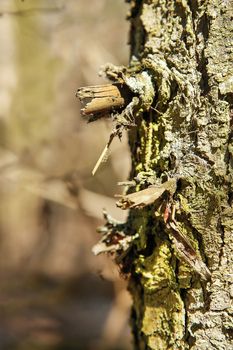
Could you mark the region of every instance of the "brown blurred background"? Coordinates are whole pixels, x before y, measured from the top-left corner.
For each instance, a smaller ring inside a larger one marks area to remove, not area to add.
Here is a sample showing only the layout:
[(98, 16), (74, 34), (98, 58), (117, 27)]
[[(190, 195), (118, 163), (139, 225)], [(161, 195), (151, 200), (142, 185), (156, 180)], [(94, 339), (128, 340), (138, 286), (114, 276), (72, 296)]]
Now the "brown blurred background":
[(80, 118), (80, 105), (74, 94), (78, 87), (103, 83), (97, 74), (102, 64), (109, 62), (119, 65), (127, 64), (129, 49), (127, 45), (129, 25), (125, 19), (128, 8), (123, 0), (0, 0), (0, 40), (1, 44), (0, 65), (0, 205), (0, 350), (42, 350), (96, 349), (123, 350), (130, 349), (130, 331), (128, 326), (130, 298), (125, 289), (125, 282), (120, 277), (110, 257), (94, 257), (91, 250), (99, 237), (95, 228), (102, 224), (102, 209), (106, 208), (113, 217), (123, 220), (123, 214), (115, 208), (114, 194), (121, 191), (116, 182), (126, 180), (130, 165), (126, 135), (121, 142), (114, 140), (110, 156), (106, 164), (102, 165), (95, 177), (91, 177), (91, 171), (108, 138), (111, 127), (105, 120), (88, 125)]

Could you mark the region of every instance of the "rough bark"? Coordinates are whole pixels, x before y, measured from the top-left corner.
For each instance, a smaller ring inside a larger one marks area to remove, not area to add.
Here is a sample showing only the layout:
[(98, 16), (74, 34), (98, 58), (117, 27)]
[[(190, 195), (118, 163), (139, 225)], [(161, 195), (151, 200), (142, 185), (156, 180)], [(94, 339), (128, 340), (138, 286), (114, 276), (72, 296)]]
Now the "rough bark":
[(137, 128), (130, 131), (130, 145), (132, 157), (132, 167), (131, 178), (140, 177), (140, 184), (146, 184), (151, 177), (155, 177), (157, 183), (163, 182), (168, 178), (177, 178), (177, 188), (172, 201), (177, 206), (176, 221), (180, 231), (188, 238), (198, 255), (211, 271), (211, 281), (204, 281), (179, 255), (174, 243), (171, 230), (165, 228), (161, 207), (151, 206), (140, 210), (132, 208), (128, 219), (133, 231), (139, 233), (139, 238), (130, 252), (131, 274), (129, 288), (133, 298), (132, 323), (136, 349), (194, 349), (198, 350), (211, 349), (232, 349), (232, 310), (231, 306), (232, 290), (232, 229), (233, 225), (232, 196), (232, 144), (231, 115), (233, 84), (233, 30), (232, 23), (233, 1), (211, 0), (207, 1), (193, 0), (153, 0), (137, 1), (131, 0), (131, 63), (137, 61), (142, 65), (141, 69), (148, 71), (155, 86), (156, 92), (152, 108), (137, 119)]
[(128, 194), (123, 196), (117, 204), (123, 209), (131, 208), (126, 224), (117, 223), (105, 214), (107, 223), (102, 231), (104, 236), (94, 250), (96, 254), (105, 251), (117, 251), (117, 260), (123, 271), (129, 274), (129, 289), (133, 298), (132, 315), (131, 319), (136, 349), (175, 350), (232, 349), (232, 260), (233, 192), (232, 149), (233, 59), (233, 28), (232, 23), (233, 1), (207, 0), (130, 0), (131, 12), (129, 16), (131, 23), (131, 58), (129, 67), (114, 67), (110, 65), (106, 68), (107, 76), (116, 83), (127, 86), (133, 96), (132, 101), (121, 111), (115, 111), (112, 115), (116, 125), (111, 134), (108, 146), (114, 136), (121, 136), (123, 129), (130, 129), (129, 136), (132, 164)]

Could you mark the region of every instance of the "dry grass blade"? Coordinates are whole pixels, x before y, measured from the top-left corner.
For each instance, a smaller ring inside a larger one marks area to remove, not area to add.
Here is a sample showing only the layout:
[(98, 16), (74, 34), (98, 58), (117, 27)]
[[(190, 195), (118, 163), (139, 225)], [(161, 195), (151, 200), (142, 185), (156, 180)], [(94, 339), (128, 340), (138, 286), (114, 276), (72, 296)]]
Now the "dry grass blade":
[(109, 150), (111, 144), (113, 140), (115, 135), (114, 134), (113, 132), (110, 136), (108, 143), (107, 143), (102, 152), (94, 167), (92, 171), (92, 175), (94, 176), (100, 165), (100, 164), (106, 160)]

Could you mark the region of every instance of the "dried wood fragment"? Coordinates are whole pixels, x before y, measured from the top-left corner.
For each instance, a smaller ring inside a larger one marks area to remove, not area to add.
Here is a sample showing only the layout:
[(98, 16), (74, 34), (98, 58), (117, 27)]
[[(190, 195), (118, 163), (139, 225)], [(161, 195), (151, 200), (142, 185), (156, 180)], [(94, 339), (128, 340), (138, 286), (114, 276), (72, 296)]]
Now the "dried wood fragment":
[(105, 225), (99, 228), (97, 232), (102, 233), (102, 237), (98, 243), (94, 246), (92, 250), (95, 255), (98, 255), (102, 253), (112, 253), (116, 254), (117, 252), (116, 258), (122, 257), (122, 253), (125, 254), (132, 245), (134, 240), (138, 238), (138, 234), (130, 235), (126, 232), (126, 228), (125, 223), (120, 222), (114, 219), (104, 210), (104, 217), (106, 221)]
[(97, 86), (82, 87), (78, 89), (76, 95), (80, 100), (84, 107), (80, 110), (83, 116), (95, 116), (95, 118), (90, 118), (89, 122), (90, 121), (109, 115), (113, 111), (122, 107), (126, 106), (128, 98), (127, 97), (128, 94), (126, 90), (125, 85), (124, 88), (121, 84), (115, 83), (117, 84), (95, 85)]
[(114, 115), (112, 113), (112, 120), (115, 124), (109, 137), (109, 139), (94, 167), (92, 171), (92, 175), (94, 176), (100, 165), (107, 157), (110, 146), (115, 136), (121, 137), (123, 129), (127, 129), (133, 125), (132, 121), (127, 119), (128, 115), (126, 111), (126, 117), (124, 117), (124, 109), (127, 105), (131, 106), (129, 102), (132, 98), (132, 94), (129, 89), (125, 84), (115, 83), (116, 84), (96, 85), (97, 86), (82, 87), (78, 89), (76, 95), (80, 100), (84, 107), (81, 110), (82, 116), (87, 117), (89, 123), (103, 117), (107, 117), (111, 116), (111, 112), (117, 111)]
[(126, 195), (121, 196), (117, 195), (121, 199), (115, 204), (122, 209), (135, 208), (142, 208), (153, 203), (156, 200), (166, 191), (168, 191), (172, 194), (175, 192), (176, 188), (177, 179), (173, 178), (160, 185), (156, 186), (151, 186), (146, 189)]

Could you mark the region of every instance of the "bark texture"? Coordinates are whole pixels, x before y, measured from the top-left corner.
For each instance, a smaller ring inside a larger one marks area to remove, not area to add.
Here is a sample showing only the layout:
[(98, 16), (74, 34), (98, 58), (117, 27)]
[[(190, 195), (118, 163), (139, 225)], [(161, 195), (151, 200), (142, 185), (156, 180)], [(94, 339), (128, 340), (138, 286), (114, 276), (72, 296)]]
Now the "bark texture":
[(133, 299), (133, 305), (131, 317), (136, 349), (175, 350), (182, 349), (205, 350), (217, 349), (222, 350), (233, 349), (232, 338), (232, 308), (231, 303), (233, 294), (232, 275), (233, 218), (232, 203), (233, 199), (232, 116), (231, 111), (233, 99), (233, 28), (232, 24), (233, 0), (130, 0), (131, 12), (129, 16), (131, 23), (131, 67), (136, 63), (141, 65), (141, 70), (149, 73), (155, 87), (154, 103), (149, 111), (141, 113), (141, 117), (137, 119), (137, 127), (131, 130), (129, 139), (132, 156), (132, 167), (131, 178), (137, 177), (139, 184), (135, 190), (143, 189), (153, 181), (160, 184), (170, 178), (177, 178), (177, 188), (172, 200), (176, 207), (175, 217), (178, 229), (190, 241), (198, 256), (208, 267), (211, 272), (211, 281), (204, 281), (180, 255), (175, 246), (171, 231), (164, 223), (165, 210), (162, 202), (158, 205), (154, 204), (142, 209), (131, 209), (128, 221), (133, 232), (140, 235), (122, 264), (130, 263), (131, 275), (129, 286)]

